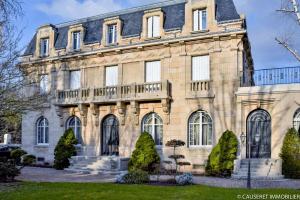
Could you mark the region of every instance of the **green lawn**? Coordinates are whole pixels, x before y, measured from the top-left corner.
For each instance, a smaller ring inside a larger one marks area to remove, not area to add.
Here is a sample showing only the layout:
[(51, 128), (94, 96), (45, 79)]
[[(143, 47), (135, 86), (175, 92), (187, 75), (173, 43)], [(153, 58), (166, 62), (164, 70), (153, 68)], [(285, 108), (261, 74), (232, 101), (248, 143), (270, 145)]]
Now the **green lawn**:
[(0, 200), (32, 200), (39, 199), (46, 200), (59, 200), (63, 199), (80, 200), (90, 199), (109, 200), (156, 200), (160, 199), (167, 200), (171, 199), (178, 200), (191, 200), (189, 199), (201, 200), (218, 199), (216, 200), (244, 199), (242, 198), (238, 198), (238, 195), (253, 194), (300, 194), (300, 190), (282, 190), (284, 189), (277, 190), (273, 189), (263, 190), (230, 189), (218, 188), (195, 185), (194, 186), (178, 187), (173, 186), (167, 187), (158, 186), (136, 185), (97, 184), (96, 183), (20, 183), (19, 187), (13, 187), (13, 189), (5, 190), (0, 190)]

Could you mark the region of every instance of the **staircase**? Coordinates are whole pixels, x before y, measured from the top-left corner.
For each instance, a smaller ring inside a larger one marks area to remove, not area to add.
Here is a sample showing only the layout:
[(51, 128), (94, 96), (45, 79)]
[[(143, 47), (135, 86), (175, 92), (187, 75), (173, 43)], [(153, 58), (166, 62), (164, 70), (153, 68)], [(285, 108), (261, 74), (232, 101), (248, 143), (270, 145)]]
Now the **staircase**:
[[(282, 179), (283, 178), (282, 173), (282, 166), (281, 168), (282, 163), (280, 159), (251, 159), (251, 179), (278, 179)], [(248, 175), (248, 159), (242, 159), (240, 160), (236, 160), (235, 163), (235, 167), (233, 175), (232, 173), (232, 178), (237, 179), (247, 179)]]
[(75, 156), (70, 159), (70, 167), (66, 169), (65, 170), (69, 172), (87, 174), (102, 174), (113, 175), (117, 175), (127, 170), (128, 159), (126, 158), (122, 158), (114, 156), (102, 156), (98, 157), (94, 156), (95, 157), (89, 156)]

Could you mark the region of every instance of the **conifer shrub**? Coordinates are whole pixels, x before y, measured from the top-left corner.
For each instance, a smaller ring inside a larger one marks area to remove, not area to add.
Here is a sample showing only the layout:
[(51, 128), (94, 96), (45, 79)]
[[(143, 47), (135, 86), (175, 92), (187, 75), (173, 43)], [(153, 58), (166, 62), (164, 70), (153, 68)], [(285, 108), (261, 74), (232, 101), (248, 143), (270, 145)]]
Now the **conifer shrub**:
[(208, 162), (206, 168), (206, 174), (210, 176), (219, 176), (226, 177), (231, 176), (232, 172), (234, 168), (234, 160), (235, 160), (237, 156), (238, 146), (238, 140), (235, 134), (231, 131), (227, 131), (223, 133), (218, 143), (213, 149), (210, 155), (209, 156)]
[(58, 170), (62, 170), (65, 168), (69, 167), (70, 163), (69, 160), (72, 156), (76, 156), (76, 149), (74, 145), (76, 145), (78, 142), (72, 129), (67, 129), (69, 130), (66, 130), (63, 136), (62, 135), (56, 146), (54, 152), (54, 165), (53, 167)]
[(135, 150), (133, 151), (132, 155), (128, 164), (129, 171), (133, 171), (140, 170), (148, 172), (153, 172), (158, 164), (160, 164), (160, 158), (157, 152), (155, 147), (155, 143), (152, 137), (149, 133), (145, 132), (140, 135), (140, 136), (135, 146)]
[(27, 152), (21, 149), (16, 149), (10, 152), (10, 154), (11, 159), (12, 159), (14, 160), (16, 165), (21, 165), (21, 157), (27, 154)]
[(293, 128), (288, 130), (287, 134), (285, 136), (280, 156), (282, 160), (282, 171), (283, 175), (287, 178), (291, 178), (300, 179), (300, 138), (298, 132)]

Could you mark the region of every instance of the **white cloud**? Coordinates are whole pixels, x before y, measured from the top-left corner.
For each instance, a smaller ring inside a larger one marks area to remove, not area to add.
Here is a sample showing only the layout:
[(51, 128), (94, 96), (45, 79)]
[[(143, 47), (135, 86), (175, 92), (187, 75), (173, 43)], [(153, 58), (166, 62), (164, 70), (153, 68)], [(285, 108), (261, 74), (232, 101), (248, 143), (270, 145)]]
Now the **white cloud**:
[(40, 11), (45, 13), (51, 16), (58, 16), (65, 20), (76, 19), (84, 17), (92, 16), (97, 15), (103, 13), (114, 11), (122, 9), (122, 6), (115, 0), (54, 0), (50, 3), (42, 3), (37, 5), (37, 9)]

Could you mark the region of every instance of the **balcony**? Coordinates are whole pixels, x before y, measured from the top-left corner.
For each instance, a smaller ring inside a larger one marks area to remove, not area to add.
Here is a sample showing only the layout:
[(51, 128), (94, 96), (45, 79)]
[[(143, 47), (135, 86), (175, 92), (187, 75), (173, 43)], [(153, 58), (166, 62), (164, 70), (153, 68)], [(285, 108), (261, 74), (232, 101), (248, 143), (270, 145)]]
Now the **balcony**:
[(214, 96), (211, 89), (211, 81), (191, 81), (191, 82), (187, 84), (187, 98), (209, 98), (214, 97)]
[(88, 88), (84, 89), (72, 90), (57, 91), (56, 97), (56, 101), (58, 105), (71, 105), (84, 104), (95, 103), (100, 104), (115, 103), (121, 101), (152, 101), (170, 98), (170, 83), (167, 81), (163, 82), (149, 83), (138, 84), (124, 85), (108, 87), (96, 88)]
[(300, 83), (300, 66), (296, 67), (291, 67), (279, 68), (267, 69), (257, 70), (253, 71), (253, 77), (249, 82), (250, 76), (251, 75), (244, 73), (243, 74), (241, 85), (242, 87), (254, 85), (253, 86), (275, 85), (280, 84), (289, 84)]

